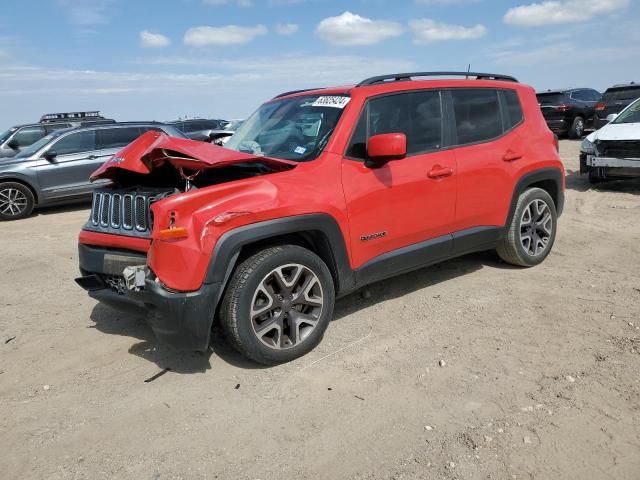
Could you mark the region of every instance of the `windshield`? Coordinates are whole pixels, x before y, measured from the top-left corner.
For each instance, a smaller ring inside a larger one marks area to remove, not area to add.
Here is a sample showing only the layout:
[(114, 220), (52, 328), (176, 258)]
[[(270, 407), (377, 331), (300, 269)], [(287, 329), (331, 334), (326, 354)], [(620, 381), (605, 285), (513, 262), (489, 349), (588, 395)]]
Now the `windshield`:
[(621, 112), (620, 115), (611, 123), (618, 124), (640, 123), (640, 99), (638, 99)]
[(59, 136), (63, 133), (69, 129), (64, 129), (62, 130), (57, 130), (46, 136), (24, 149), (19, 152), (14, 158), (23, 158), (30, 157), (43, 147), (47, 145), (50, 141)]
[(13, 127), (3, 132), (0, 136), (0, 144), (4, 143), (17, 129), (17, 127)]
[(347, 96), (315, 96), (301, 96), (269, 102), (261, 106), (236, 132), (225, 145), (226, 148), (255, 155), (298, 161), (308, 161), (316, 158), (327, 144), (344, 109), (351, 99)]

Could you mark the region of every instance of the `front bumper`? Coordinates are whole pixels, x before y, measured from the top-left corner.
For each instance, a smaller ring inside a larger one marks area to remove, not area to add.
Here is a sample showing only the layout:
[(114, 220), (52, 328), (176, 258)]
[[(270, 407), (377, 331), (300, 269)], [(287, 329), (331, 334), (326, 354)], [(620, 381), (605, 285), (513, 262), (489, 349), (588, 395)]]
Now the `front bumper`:
[(146, 256), (132, 252), (95, 247), (79, 244), (80, 271), (83, 275), (75, 280), (93, 298), (116, 309), (142, 314), (159, 340), (179, 350), (205, 351), (209, 347), (211, 329), (216, 307), (220, 297), (221, 287), (219, 283), (203, 284), (199, 290), (192, 292), (176, 292), (168, 290), (161, 285), (151, 271), (147, 271), (144, 288), (139, 291), (134, 291), (115, 287), (113, 277), (121, 273), (124, 267), (146, 263)]
[(625, 159), (619, 158), (603, 157), (592, 155), (586, 155), (586, 167), (596, 167), (619, 168), (640, 168), (640, 158), (636, 159)]

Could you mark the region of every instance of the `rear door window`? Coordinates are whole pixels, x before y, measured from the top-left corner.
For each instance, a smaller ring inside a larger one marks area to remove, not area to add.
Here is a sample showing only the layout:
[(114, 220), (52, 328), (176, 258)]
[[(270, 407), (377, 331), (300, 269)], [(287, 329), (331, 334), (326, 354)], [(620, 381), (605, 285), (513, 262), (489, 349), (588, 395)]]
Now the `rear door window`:
[(23, 148), (31, 145), (37, 141), (45, 136), (45, 131), (43, 127), (39, 126), (34, 126), (30, 127), (25, 127), (21, 129), (13, 136), (12, 141), (16, 141), (18, 148)]
[(68, 155), (92, 151), (96, 150), (95, 131), (93, 130), (85, 130), (87, 131), (74, 132), (62, 138), (53, 145), (52, 149), (56, 151), (57, 155)]
[(140, 127), (128, 127), (124, 128), (112, 128), (100, 129), (96, 131), (97, 139), (98, 149), (109, 149), (122, 148), (134, 141), (140, 136), (141, 132)]
[(491, 89), (456, 89), (451, 91), (456, 126), (457, 144), (461, 145), (477, 143), (492, 140), (502, 135), (503, 131), (501, 113), (497, 90)]

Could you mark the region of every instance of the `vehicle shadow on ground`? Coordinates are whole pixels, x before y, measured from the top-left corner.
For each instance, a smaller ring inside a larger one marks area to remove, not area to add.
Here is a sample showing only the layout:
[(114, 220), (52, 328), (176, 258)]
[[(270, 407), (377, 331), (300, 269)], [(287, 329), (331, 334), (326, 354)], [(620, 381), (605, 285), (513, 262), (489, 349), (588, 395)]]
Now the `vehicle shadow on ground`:
[(567, 170), (566, 179), (566, 188), (580, 192), (593, 191), (615, 192), (622, 193), (628, 193), (638, 195), (640, 194), (640, 178), (631, 178), (619, 180), (611, 180), (594, 184), (589, 183), (588, 175), (582, 174), (576, 170)]
[(67, 212), (72, 212), (86, 210), (90, 209), (91, 205), (91, 199), (87, 199), (89, 200), (80, 201), (76, 203), (63, 205), (51, 205), (39, 207), (33, 212), (32, 216), (59, 214)]
[[(244, 369), (256, 369), (269, 368), (246, 359), (228, 345), (217, 320), (214, 323), (211, 345), (207, 352), (180, 352), (158, 342), (151, 329), (140, 314), (132, 312), (121, 312), (99, 302), (94, 308), (90, 316), (97, 330), (106, 334), (130, 337), (141, 340), (129, 348), (129, 353), (154, 363), (162, 370), (169, 369), (173, 372), (184, 374), (202, 373), (212, 368), (211, 363), (212, 359), (219, 359), (233, 366)], [(507, 269), (515, 268), (500, 261), (494, 251), (473, 254), (412, 272), (370, 285), (336, 301), (333, 321), (339, 321), (358, 311), (388, 300), (400, 297), (479, 270), (485, 267)]]

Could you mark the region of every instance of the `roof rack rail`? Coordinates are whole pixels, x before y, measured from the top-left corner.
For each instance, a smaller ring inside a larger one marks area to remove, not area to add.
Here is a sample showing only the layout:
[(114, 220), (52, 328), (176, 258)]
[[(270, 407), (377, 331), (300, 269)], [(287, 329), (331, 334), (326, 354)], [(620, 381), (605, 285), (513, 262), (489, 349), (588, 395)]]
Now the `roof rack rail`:
[(81, 111), (77, 112), (71, 112), (51, 113), (42, 115), (39, 122), (42, 123), (53, 122), (63, 120), (100, 120), (105, 118), (100, 114), (100, 111)]
[(479, 80), (498, 80), (514, 82), (519, 82), (516, 78), (506, 75), (489, 73), (467, 72), (453, 72), (441, 71), (439, 72), (417, 72), (401, 73), (378, 76), (372, 77), (364, 80), (357, 85), (357, 87), (368, 86), (389, 81), (410, 81), (414, 77), (450, 76), (474, 77)]
[(273, 100), (290, 95), (316, 90), (320, 90), (323, 88), (308, 88), (304, 89), (289, 91), (282, 93), (273, 97)]

